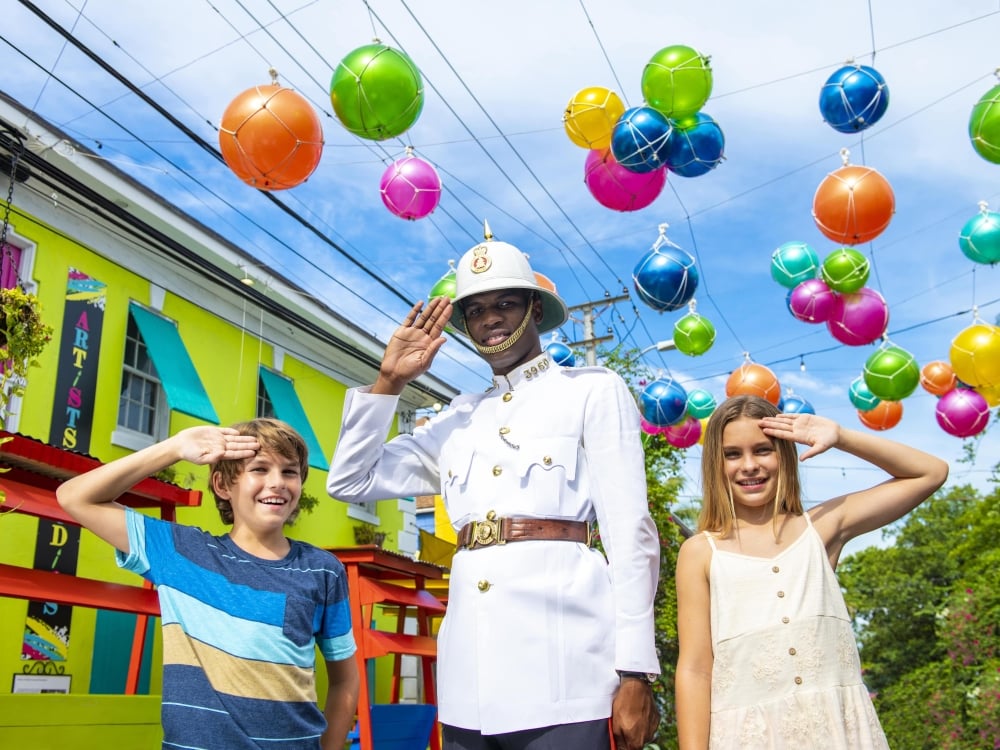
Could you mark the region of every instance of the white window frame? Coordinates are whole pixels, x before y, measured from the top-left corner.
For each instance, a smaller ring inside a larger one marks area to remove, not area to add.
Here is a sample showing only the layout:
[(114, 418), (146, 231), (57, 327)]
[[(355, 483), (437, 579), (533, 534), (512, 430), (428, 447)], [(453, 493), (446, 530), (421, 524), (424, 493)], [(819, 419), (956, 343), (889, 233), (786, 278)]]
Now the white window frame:
[(153, 433), (149, 434), (132, 429), (118, 422), (120, 415), (120, 388), (118, 411), (116, 415), (116, 425), (111, 436), (112, 444), (134, 450), (140, 450), (166, 438), (168, 434), (170, 413), (165, 391), (159, 378), (155, 373), (155, 366), (133, 316), (129, 311), (128, 320), (136, 329), (136, 344), (146, 350), (146, 356), (152, 367), (153, 373), (142, 372), (124, 360), (125, 355), (123, 351), (122, 376), (123, 383), (127, 376), (141, 379), (154, 385), (156, 396), (156, 403), (153, 416)]

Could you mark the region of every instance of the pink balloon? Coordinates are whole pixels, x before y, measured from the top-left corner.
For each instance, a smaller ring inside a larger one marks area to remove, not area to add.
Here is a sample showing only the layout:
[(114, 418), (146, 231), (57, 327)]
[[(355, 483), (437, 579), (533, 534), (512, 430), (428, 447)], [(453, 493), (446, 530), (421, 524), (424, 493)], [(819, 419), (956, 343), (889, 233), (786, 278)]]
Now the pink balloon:
[(662, 433), (666, 428), (661, 427), (652, 423), (641, 417), (640, 418), (640, 426), (642, 431), (650, 435), (657, 435)]
[(687, 448), (697, 443), (701, 435), (702, 427), (700, 420), (689, 415), (685, 420), (677, 424), (669, 426), (663, 429), (664, 436), (670, 445), (679, 448)]
[(941, 396), (936, 403), (935, 415), (939, 425), (947, 433), (960, 438), (971, 437), (980, 433), (987, 425), (990, 415), (990, 406), (984, 397), (974, 390), (963, 388), (956, 388)]
[(440, 200), (441, 182), (439, 175), (431, 164), (415, 156), (407, 156), (390, 164), (383, 174), (380, 183), (381, 200), (392, 213), (404, 219), (413, 220), (422, 218), (433, 212)]
[(882, 296), (875, 290), (865, 287), (855, 293), (837, 294), (832, 314), (827, 321), (827, 326), (834, 338), (842, 343), (853, 346), (869, 344), (882, 336), (888, 327), (889, 313), (887, 304)]
[(663, 189), (667, 176), (665, 166), (646, 173), (632, 172), (619, 164), (609, 149), (599, 150), (589, 150), (585, 163), (585, 184), (595, 199), (605, 207), (624, 212), (642, 209), (652, 203)]
[(836, 295), (821, 278), (811, 278), (803, 281), (796, 285), (788, 294), (788, 306), (791, 313), (796, 319), (810, 323), (818, 323), (827, 322), (833, 313), (836, 303)]

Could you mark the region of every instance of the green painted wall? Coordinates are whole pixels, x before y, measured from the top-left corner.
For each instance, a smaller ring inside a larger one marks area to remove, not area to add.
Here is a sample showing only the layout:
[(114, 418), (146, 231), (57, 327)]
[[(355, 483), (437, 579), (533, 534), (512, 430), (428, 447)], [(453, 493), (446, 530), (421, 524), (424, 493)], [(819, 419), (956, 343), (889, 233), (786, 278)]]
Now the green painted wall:
[[(21, 645), (28, 602), (0, 597), (0, 747), (159, 748), (160, 637), (158, 620), (152, 624), (145, 681), (151, 696), (87, 695), (93, 682), (100, 690), (121, 683), (111, 671), (126, 644), (102, 642), (97, 650), (100, 664), (94, 672), (95, 632), (99, 627), (107, 637), (122, 641), (121, 620), (86, 608), (74, 607), (66, 672), (72, 675), (71, 695), (11, 695), (13, 675), (22, 672)], [(13, 231), (37, 245), (33, 274), (45, 321), (57, 332), (52, 345), (40, 356), (40, 368), (32, 370), (16, 431), (47, 442), (52, 410), (65, 407), (54, 403), (57, 361), (67, 276), (70, 266), (107, 285), (92, 434), (88, 454), (106, 462), (130, 452), (110, 442), (116, 420), (129, 301), (150, 305), (150, 282), (70, 240), (41, 221), (19, 215), (12, 223)], [(258, 365), (275, 366), (272, 347), (185, 299), (168, 291), (161, 312), (178, 323), (179, 331), (222, 424), (246, 420), (255, 416)], [(327, 457), (333, 452), (339, 430), (345, 387), (287, 352), (283, 358), (283, 372), (291, 379)], [(353, 521), (346, 516), (347, 506), (326, 497), (323, 471), (311, 469), (305, 490), (321, 500), (315, 512), (302, 515), (288, 534), (323, 547), (353, 546)], [(31, 567), (38, 520), (15, 513), (0, 517), (0, 562)], [(77, 575), (133, 585), (141, 584), (139, 577), (116, 568), (111, 547), (84, 530), (80, 542)], [(178, 521), (221, 534), (225, 530), (207, 490), (201, 507), (179, 510)], [(183, 463), (177, 467), (176, 483), (205, 491), (207, 468)], [(389, 547), (394, 547), (395, 531), (403, 526), (393, 503), (382, 503), (379, 510)], [(202, 422), (172, 411), (170, 433)], [(325, 698), (325, 669), (318, 664), (318, 689)], [(253, 331), (258, 310), (246, 309), (247, 328)]]

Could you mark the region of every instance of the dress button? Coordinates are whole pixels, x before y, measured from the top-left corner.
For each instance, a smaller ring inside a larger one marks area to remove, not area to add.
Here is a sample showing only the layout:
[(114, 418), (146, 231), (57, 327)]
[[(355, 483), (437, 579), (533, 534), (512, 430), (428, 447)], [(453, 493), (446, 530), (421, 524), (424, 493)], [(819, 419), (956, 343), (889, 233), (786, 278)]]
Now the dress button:
[(499, 434), (504, 435), (509, 434), (510, 430), (510, 428), (505, 426), (499, 429)]
[(502, 399), (504, 402), (509, 402), (512, 398), (512, 394), (509, 392), (507, 392), (503, 394)]
[(779, 566), (776, 565), (772, 567), (772, 571), (775, 573), (778, 573), (780, 569), (779, 570)]
[(544, 465), (548, 466), (552, 464), (552, 458), (549, 456), (545, 456), (544, 455), (543, 460)]
[(492, 472), (494, 476), (500, 476), (502, 473), (502, 467), (498, 465), (493, 467)]
[(796, 655), (796, 649), (793, 647), (788, 649), (788, 653), (793, 656)]
[(782, 591), (778, 591), (777, 593), (777, 597), (779, 598), (783, 598), (785, 595), (786, 594)]
[(794, 679), (795, 684), (797, 685), (801, 685), (803, 681), (801, 677), (797, 675)]
[(788, 624), (790, 621), (789, 617), (785, 616), (781, 618), (782, 623), (784, 624)]
[(478, 582), (478, 591), (485, 593), (490, 589), (491, 585), (489, 581), (484, 579)]

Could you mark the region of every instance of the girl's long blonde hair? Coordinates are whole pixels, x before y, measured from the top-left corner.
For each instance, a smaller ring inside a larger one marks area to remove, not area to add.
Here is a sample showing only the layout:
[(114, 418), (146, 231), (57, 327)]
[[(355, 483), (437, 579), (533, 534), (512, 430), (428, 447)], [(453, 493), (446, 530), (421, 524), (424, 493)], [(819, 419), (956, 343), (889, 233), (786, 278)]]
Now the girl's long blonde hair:
[[(777, 408), (767, 400), (756, 396), (741, 395), (730, 398), (719, 405), (708, 420), (703, 443), (702, 464), (702, 483), (703, 495), (702, 508), (698, 519), (697, 530), (714, 532), (725, 538), (730, 534), (735, 524), (735, 511), (730, 483), (726, 475), (723, 448), (724, 427), (736, 420), (744, 417), (757, 420), (779, 414)], [(774, 504), (773, 519), (776, 532), (778, 515), (783, 512), (799, 515), (803, 514), (797, 450), (793, 441), (770, 439), (778, 454), (778, 471), (776, 500)]]

